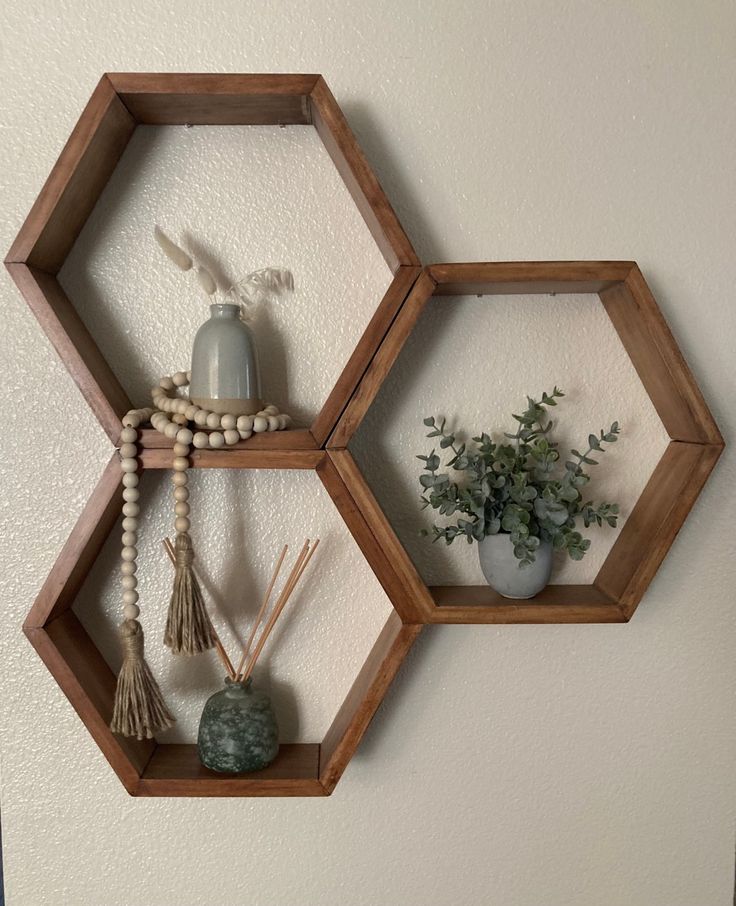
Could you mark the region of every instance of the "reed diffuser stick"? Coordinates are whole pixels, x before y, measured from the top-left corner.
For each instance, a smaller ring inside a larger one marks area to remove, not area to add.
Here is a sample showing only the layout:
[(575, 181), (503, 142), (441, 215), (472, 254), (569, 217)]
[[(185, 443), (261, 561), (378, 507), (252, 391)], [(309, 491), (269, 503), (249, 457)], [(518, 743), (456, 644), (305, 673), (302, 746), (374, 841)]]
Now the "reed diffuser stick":
[(283, 549), (277, 563), (266, 592), (249, 637), (243, 649), (242, 655), (236, 671), (236, 677), (240, 677), (256, 633), (265, 613), (268, 603), (281, 568), (288, 550), (288, 545), (284, 545)]
[(261, 635), (242, 678), (243, 682), (249, 678), (271, 632), (274, 626), (319, 544), (319, 538), (309, 549), (309, 540), (307, 540), (288, 578), (284, 588)]
[[(222, 644), (216, 631), (213, 625), (212, 633), (215, 643), (215, 647), (220, 658), (231, 680), (235, 680), (236, 676), (235, 670)], [(174, 546), (170, 539), (167, 536), (162, 542), (172, 564), (176, 565), (176, 556)]]

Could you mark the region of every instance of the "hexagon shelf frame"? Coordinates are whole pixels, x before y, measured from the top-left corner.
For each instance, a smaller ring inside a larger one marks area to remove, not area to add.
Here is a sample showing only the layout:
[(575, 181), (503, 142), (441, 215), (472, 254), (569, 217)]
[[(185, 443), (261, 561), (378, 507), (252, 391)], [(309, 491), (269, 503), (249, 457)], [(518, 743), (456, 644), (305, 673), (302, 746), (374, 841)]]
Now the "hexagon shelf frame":
[[(382, 580), (397, 606), (415, 608), (430, 623), (535, 623), (628, 622), (679, 531), (724, 447), (722, 436), (637, 264), (630, 262), (513, 263), (444, 264), (427, 267), (416, 282), (326, 446), (333, 463), (345, 481), (374, 536), (380, 538), (391, 567)], [(550, 585), (532, 600), (507, 600), (486, 586), (426, 586), (390, 525), (348, 450), (348, 443), (377, 394), (428, 301), (436, 296), (532, 294), (583, 293), (596, 294), (611, 320), (671, 440), (596, 577), (592, 585)], [(385, 564), (374, 560), (374, 568), (381, 573)]]
[[(323, 78), (319, 75), (151, 74), (105, 74), (97, 86), (6, 258), (6, 267), (112, 442), (118, 441), (121, 416), (133, 406), (63, 290), (56, 277), (138, 124), (225, 125), (310, 125), (315, 128), (394, 277), (362, 337), (309, 429), (269, 433), (249, 439), (247, 448), (318, 449), (324, 444), (419, 271), (419, 260)], [(144, 446), (172, 445), (154, 432), (144, 431), (141, 439)]]
[[(72, 609), (75, 598), (119, 516), (123, 501), (119, 455), (115, 452), (46, 581), (24, 624), (24, 631), (130, 794), (148, 796), (328, 796), (339, 780), (403, 660), (423, 626), (405, 623), (400, 613), (393, 609), (328, 731), (321, 743), (283, 745), (275, 762), (264, 771), (239, 775), (220, 775), (205, 769), (199, 762), (195, 746), (129, 739), (113, 734), (109, 728), (115, 691), (115, 676)], [(353, 534), (368, 534), (347, 489), (325, 451), (268, 451), (230, 449), (224, 457), (216, 451), (198, 451), (191, 465), (206, 468), (251, 468), (314, 469)], [(145, 450), (141, 457), (142, 468), (170, 469), (171, 457), (167, 450)]]
[[(311, 428), (258, 435), (227, 450), (194, 452), (193, 467), (315, 469), (354, 536), (381, 566), (381, 582), (389, 567), (329, 457), (321, 450), (420, 271), (419, 262), (399, 222), (323, 78), (318, 75), (105, 74), (97, 86), (6, 258), (7, 269), (113, 444), (119, 441), (122, 416), (132, 405), (56, 278), (138, 124), (311, 125), (315, 128), (392, 273), (393, 279)], [(116, 678), (70, 608), (116, 519), (121, 503), (118, 454), (114, 454), (24, 623), (24, 631), (131, 795), (254, 796), (330, 795), (421, 627), (412, 607), (402, 602), (389, 618), (324, 740), (318, 744), (284, 746), (276, 762), (262, 773), (224, 777), (201, 768), (193, 746), (161, 745), (115, 737), (108, 728)], [(142, 468), (169, 468), (172, 442), (151, 430), (141, 436)]]

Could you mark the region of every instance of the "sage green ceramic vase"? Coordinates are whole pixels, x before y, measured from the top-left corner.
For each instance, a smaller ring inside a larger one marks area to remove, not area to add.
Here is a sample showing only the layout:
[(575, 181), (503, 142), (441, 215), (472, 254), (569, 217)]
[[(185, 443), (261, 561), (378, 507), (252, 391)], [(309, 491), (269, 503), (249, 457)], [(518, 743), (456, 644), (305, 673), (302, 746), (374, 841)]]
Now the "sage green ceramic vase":
[(210, 305), (210, 318), (198, 330), (193, 345), (189, 394), (191, 401), (204, 409), (218, 414), (253, 415), (263, 408), (256, 345), (250, 330), (240, 317), (240, 308), (237, 304), (221, 303)]
[(205, 767), (221, 773), (237, 773), (261, 770), (269, 765), (275, 758), (278, 752), (278, 725), (268, 696), (264, 693), (253, 689), (250, 677), (244, 682), (235, 682), (226, 677), (224, 689), (214, 694), (207, 700), (200, 720), (198, 738), (198, 751), (200, 760)]

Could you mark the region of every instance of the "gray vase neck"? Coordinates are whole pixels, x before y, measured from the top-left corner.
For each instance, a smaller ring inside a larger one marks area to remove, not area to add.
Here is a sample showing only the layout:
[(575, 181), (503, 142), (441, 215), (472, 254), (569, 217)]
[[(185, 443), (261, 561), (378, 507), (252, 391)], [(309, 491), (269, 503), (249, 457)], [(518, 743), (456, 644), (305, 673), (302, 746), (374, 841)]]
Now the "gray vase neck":
[(234, 680), (227, 676), (224, 681), (225, 691), (229, 697), (240, 697), (251, 692), (252, 678), (250, 677), (243, 681)]
[(240, 309), (240, 305), (229, 303), (214, 303), (209, 306), (211, 318), (228, 318), (233, 319), (239, 317)]

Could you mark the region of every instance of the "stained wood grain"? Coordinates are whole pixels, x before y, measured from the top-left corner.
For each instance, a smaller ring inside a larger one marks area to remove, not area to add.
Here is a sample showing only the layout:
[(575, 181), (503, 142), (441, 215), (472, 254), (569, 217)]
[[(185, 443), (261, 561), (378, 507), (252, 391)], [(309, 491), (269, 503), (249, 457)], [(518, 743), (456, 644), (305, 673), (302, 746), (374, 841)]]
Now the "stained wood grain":
[(309, 94), (319, 77), (315, 75), (283, 74), (195, 74), (173, 73), (108, 73), (107, 78), (136, 122), (141, 124), (248, 125), (274, 125), (309, 124), (311, 120)]
[(121, 417), (132, 407), (129, 399), (56, 278), (38, 269), (23, 264), (7, 263), (6, 267), (75, 383), (112, 442), (118, 439), (121, 429)]
[[(255, 434), (246, 441), (241, 441), (225, 450), (213, 451), (222, 453), (228, 451), (249, 450), (259, 451), (263, 450), (282, 451), (318, 451), (319, 447), (309, 429), (303, 428), (288, 429), (288, 430)], [(147, 450), (164, 450), (173, 451), (174, 441), (151, 428), (141, 430), (139, 436), (141, 448)], [(120, 433), (121, 427), (119, 424), (116, 445), (120, 445)]]
[(366, 370), (394, 320), (403, 302), (421, 271), (418, 267), (402, 267), (398, 268), (396, 274), (383, 298), (311, 428), (312, 434), (320, 447), (325, 444), (350, 400)]
[(327, 443), (328, 449), (341, 449), (346, 447), (372, 404), (404, 345), (435, 289), (434, 281), (425, 269), (417, 279), (405, 300), (384, 339), (371, 361), (360, 383), (345, 409)]
[(246, 774), (219, 774), (206, 768), (199, 762), (196, 745), (159, 744), (156, 748), (133, 792), (140, 796), (178, 796), (201, 797), (256, 796), (323, 796), (327, 794), (318, 777), (320, 752), (319, 744), (286, 744), (281, 746), (276, 760), (265, 770)]
[(577, 293), (596, 293), (624, 280), (634, 266), (634, 262), (570, 261), (549, 262), (506, 262), (435, 264), (428, 267), (428, 273), (436, 283), (435, 295), (467, 295), (478, 294), (499, 295), (522, 294)]
[(28, 630), (42, 628), (49, 622), (69, 610), (121, 512), (122, 498), (121, 472), (118, 454), (113, 454), (69, 537), (63, 547), (25, 620), (24, 629)]
[(68, 610), (41, 629), (26, 627), (25, 633), (122, 782), (129, 791), (135, 788), (140, 774), (153, 752), (155, 743), (115, 736), (109, 729), (117, 680), (72, 610)]
[[(330, 458), (325, 458), (317, 468), (318, 475), (328, 493), (379, 582), (403, 620), (411, 623), (422, 622), (422, 612), (419, 604), (412, 592), (402, 581), (401, 574), (395, 569), (386, 540), (387, 536), (391, 531), (386, 522), (382, 521), (380, 535), (375, 534), (367, 521), (365, 512), (353, 497), (351, 489), (343, 479), (330, 454)], [(408, 564), (409, 571), (412, 564)]]
[(617, 601), (593, 585), (549, 585), (531, 600), (513, 600), (504, 598), (488, 586), (431, 586), (429, 591), (436, 606), (430, 616), (430, 621), (436, 623), (530, 624), (567, 623), (593, 623), (626, 622), (627, 615)]
[(122, 154), (135, 128), (135, 121), (120, 100), (108, 80), (103, 76), (78, 121), (9, 252), (6, 261), (25, 263), (54, 275), (61, 267)]
[(672, 441), (669, 445), (624, 525), (595, 581), (597, 586), (616, 599), (628, 615), (632, 614), (678, 533), (722, 451), (722, 446)]
[(673, 336), (638, 267), (634, 266), (624, 282), (602, 291), (600, 298), (665, 428), (672, 439), (676, 440), (723, 445), (723, 439), (694, 378)]
[[(412, 623), (424, 622), (433, 606), (433, 602), (424, 583), (382, 511), (376, 499), (351, 454), (348, 450), (329, 450), (328, 454), (330, 463), (338, 474), (351, 500), (346, 502), (343, 495), (332, 497), (366, 558), (404, 621)], [(322, 468), (322, 474), (329, 473), (329, 465), (325, 462)], [(354, 503), (355, 512), (351, 509), (350, 501)]]
[[(251, 449), (244, 447), (235, 446), (230, 448), (215, 450), (193, 450), (189, 458), (191, 467), (195, 468), (222, 469), (314, 469), (321, 463), (326, 454), (319, 450), (285, 450)], [(156, 448), (140, 450), (139, 461), (144, 469), (168, 469), (172, 467), (173, 450)]]
[(340, 108), (336, 102), (324, 79), (320, 75), (309, 96), (313, 123), (357, 207), (391, 271), (395, 273), (399, 266), (419, 266), (420, 262), (395, 213), (357, 142)]
[(402, 624), (400, 616), (394, 612), (390, 616), (324, 739), (321, 747), (320, 780), (328, 792), (332, 791), (356, 750), (370, 722), (384, 697), (400, 666), (421, 630), (423, 626)]

